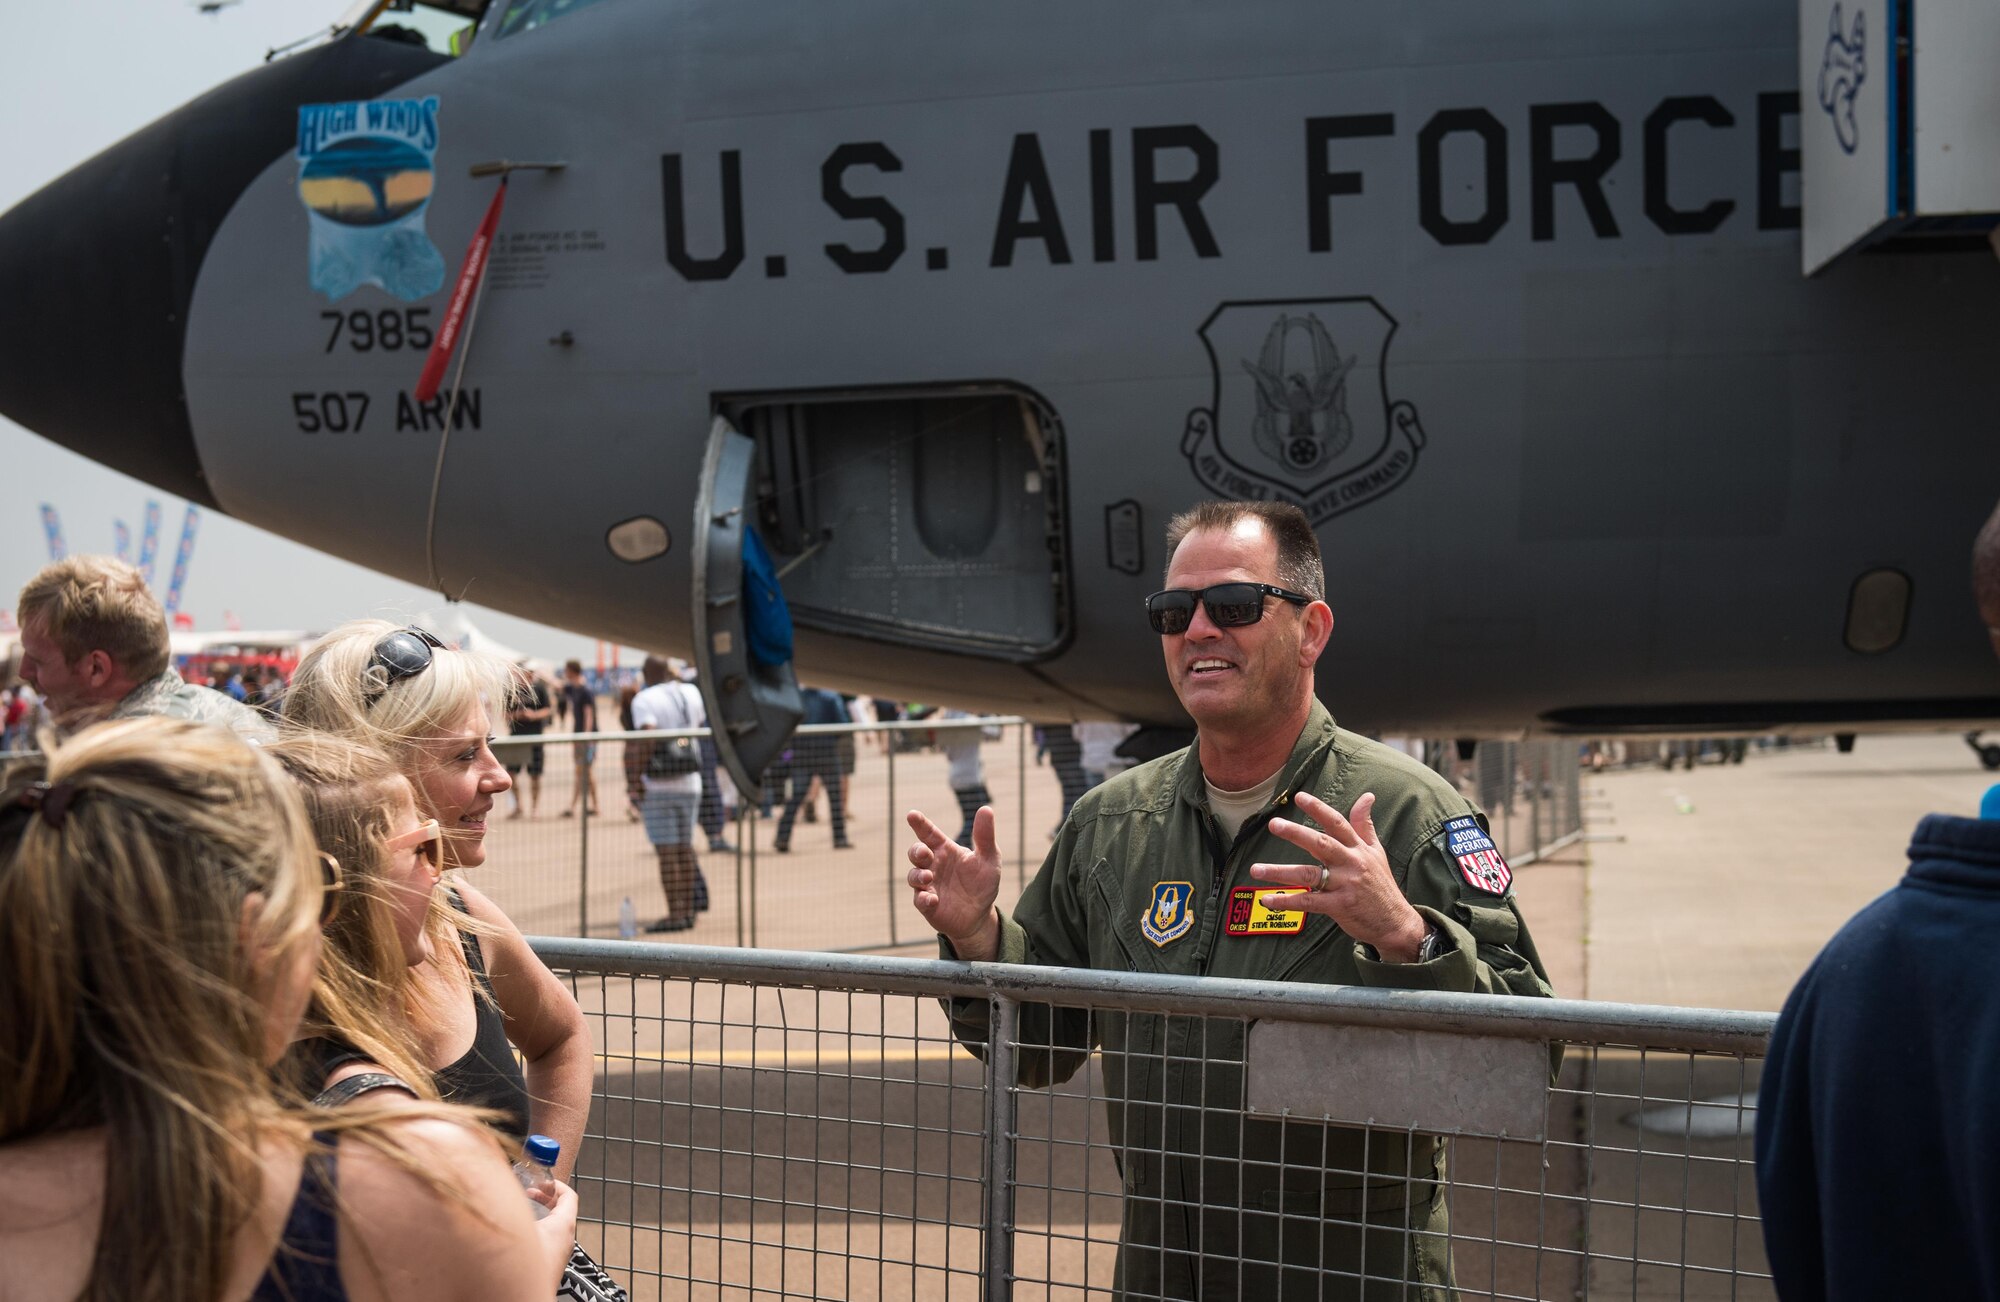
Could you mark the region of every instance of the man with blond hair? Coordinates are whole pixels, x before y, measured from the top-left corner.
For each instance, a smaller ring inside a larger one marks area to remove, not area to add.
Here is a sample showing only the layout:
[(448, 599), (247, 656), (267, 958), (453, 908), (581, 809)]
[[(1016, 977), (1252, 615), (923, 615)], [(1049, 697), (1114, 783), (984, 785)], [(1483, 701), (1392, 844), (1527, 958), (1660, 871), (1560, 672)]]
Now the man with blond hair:
[(252, 739), (268, 736), (272, 729), (257, 713), (220, 692), (184, 682), (171, 664), (167, 616), (135, 567), (105, 556), (76, 556), (47, 565), (24, 586), (16, 603), (23, 656), (19, 675), (40, 694), (59, 731), (70, 732), (101, 719), (161, 715), (221, 725)]

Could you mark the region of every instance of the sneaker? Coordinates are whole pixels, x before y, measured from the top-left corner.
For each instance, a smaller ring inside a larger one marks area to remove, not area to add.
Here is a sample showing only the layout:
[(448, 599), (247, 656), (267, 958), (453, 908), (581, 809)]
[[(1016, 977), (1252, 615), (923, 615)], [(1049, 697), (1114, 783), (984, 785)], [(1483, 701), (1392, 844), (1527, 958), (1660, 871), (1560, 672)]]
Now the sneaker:
[(833, 848), (837, 850), (846, 850), (854, 848), (854, 843), (849, 840), (842, 838), (834, 841)]
[(773, 843), (773, 850), (778, 853), (790, 853), (790, 848), (789, 841), (780, 840)]
[(646, 926), (645, 931), (649, 933), (663, 933), (684, 931), (693, 927), (696, 921), (692, 918), (677, 918), (670, 917), (660, 919)]
[(708, 848), (711, 853), (734, 853), (737, 849), (736, 845), (725, 838), (711, 840)]

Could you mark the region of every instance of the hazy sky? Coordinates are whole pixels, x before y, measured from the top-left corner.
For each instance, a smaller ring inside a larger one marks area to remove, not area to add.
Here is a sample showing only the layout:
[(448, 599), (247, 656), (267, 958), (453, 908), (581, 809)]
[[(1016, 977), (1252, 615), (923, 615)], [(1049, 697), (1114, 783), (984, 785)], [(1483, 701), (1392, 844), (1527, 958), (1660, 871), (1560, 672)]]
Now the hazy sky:
[[(207, 17), (186, 0), (65, 0), (61, 3), (8, 6), (6, 39), (0, 42), (0, 212), (85, 159), (195, 96), (261, 62), (268, 49), (325, 28), (346, 8), (345, 0), (244, 0)], [(230, 611), (248, 628), (317, 628), (367, 613), (403, 619), (438, 605), (436, 594), (322, 554), (216, 513), (204, 510), (182, 604), (202, 628), (219, 628)], [(115, 519), (131, 526), (135, 553), (147, 499), (163, 505), (162, 538), (155, 579), (163, 598), (185, 509), (185, 502), (69, 452), (0, 417), (0, 609), (9, 608), (22, 583), (49, 559), (38, 504), (48, 502), (59, 511), (70, 552), (113, 551)], [(495, 638), (538, 657), (591, 659), (595, 644), (588, 638), (468, 605), (467, 616)]]

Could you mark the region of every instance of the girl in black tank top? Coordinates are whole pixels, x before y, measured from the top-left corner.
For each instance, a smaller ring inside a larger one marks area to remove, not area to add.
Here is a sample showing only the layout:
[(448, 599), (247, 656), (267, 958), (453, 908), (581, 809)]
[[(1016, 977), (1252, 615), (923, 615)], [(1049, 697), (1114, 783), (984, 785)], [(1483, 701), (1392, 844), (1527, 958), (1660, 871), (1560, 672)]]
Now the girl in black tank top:
[[(521, 1066), (506, 1035), (504, 1019), (497, 1006), (477, 935), (461, 933), (460, 938), (465, 960), (478, 988), (472, 996), (476, 1027), (473, 1044), (460, 1058), (436, 1071), (436, 1081), (441, 1095), (446, 1101), (494, 1109), (509, 1116), (509, 1129), (516, 1139), (524, 1139), (530, 1130), (529, 1095)], [(446, 891), (454, 909), (465, 913), (464, 901), (455, 889)]]

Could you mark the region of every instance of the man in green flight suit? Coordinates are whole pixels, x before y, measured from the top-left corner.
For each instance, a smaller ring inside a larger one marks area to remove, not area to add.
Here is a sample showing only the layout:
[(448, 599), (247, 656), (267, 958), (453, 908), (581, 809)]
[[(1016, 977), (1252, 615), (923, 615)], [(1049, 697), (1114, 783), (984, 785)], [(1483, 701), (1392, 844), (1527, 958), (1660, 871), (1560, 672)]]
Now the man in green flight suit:
[[(1000, 869), (991, 809), (978, 811), (969, 848), (914, 811), (908, 882), (946, 957), (1178, 974), (1542, 996), (1552, 993), (1483, 815), (1442, 778), (1396, 751), (1339, 729), (1314, 694), (1314, 666), (1333, 631), (1317, 539), (1304, 513), (1285, 503), (1211, 501), (1174, 518), (1168, 533), (1167, 589), (1146, 600), (1176, 694), (1199, 728), (1195, 745), (1117, 776), (1079, 800), (1011, 917), (996, 908)], [(1125, 1203), (1115, 1285), (1122, 1298), (1444, 1301), (1452, 1282), (1443, 1189), (1445, 1145), (1437, 1136), (1249, 1118), (1242, 1110), (1244, 1025), (1224, 1018), (1103, 1014), (1030, 1006), (1021, 1009), (1020, 1083), (1036, 1087), (1067, 1079), (1101, 1046), (1111, 1141), (1121, 1169)], [(986, 1042), (987, 1003), (964, 999), (951, 1005), (954, 1033), (971, 1047)]]

